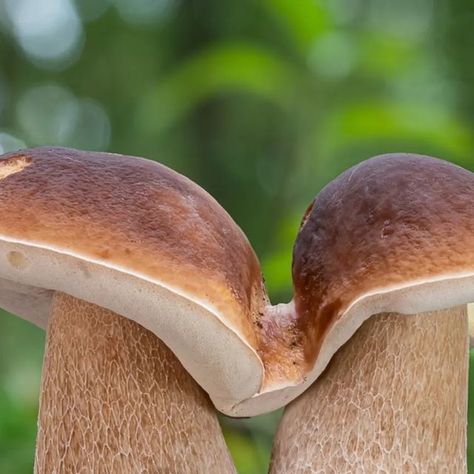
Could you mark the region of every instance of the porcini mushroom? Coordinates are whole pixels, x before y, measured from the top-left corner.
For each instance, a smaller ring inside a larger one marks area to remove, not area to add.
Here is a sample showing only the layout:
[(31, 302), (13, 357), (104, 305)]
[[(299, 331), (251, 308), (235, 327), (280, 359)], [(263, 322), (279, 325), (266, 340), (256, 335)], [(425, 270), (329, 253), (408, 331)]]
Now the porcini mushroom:
[(261, 277), (256, 257), (241, 231), (213, 199), (190, 180), (155, 162), (125, 156), (54, 148), (38, 148), (4, 155), (0, 160), (0, 306), (48, 330), (42, 379), (35, 472), (235, 472), (213, 408), (205, 392), (194, 382), (193, 378), (217, 397), (225, 399), (257, 391), (259, 372), (252, 365), (254, 350), (237, 335), (253, 338), (251, 315), (259, 310)]
[(285, 410), (274, 444), (271, 473), (318, 472), (466, 472), (466, 429), (468, 332), (465, 304), (474, 301), (474, 177), (472, 173), (455, 165), (427, 157), (401, 154), (382, 156), (366, 161), (342, 174), (319, 194), (304, 221), (294, 248), (293, 274), (295, 289), (295, 308), (307, 358), (317, 367), (324, 367), (329, 357), (358, 330), (336, 356), (316, 383)]
[[(372, 314), (387, 312), (414, 314), (459, 307), (474, 299), (474, 178), (471, 172), (439, 160), (411, 155), (393, 155), (372, 159), (343, 174), (323, 191), (305, 215), (295, 247), (293, 270), (295, 297), (291, 303), (273, 306), (269, 303), (255, 255), (243, 233), (221, 207), (196, 184), (161, 165), (139, 158), (54, 148), (41, 148), (5, 155), (0, 161), (0, 306), (43, 327), (49, 326), (41, 394), (37, 463), (37, 471), (53, 471), (58, 466), (91, 469), (113, 461), (114, 470), (140, 466), (153, 470), (223, 472), (232, 468), (214, 414), (194, 380), (207, 392), (217, 409), (231, 416), (250, 416), (278, 409), (302, 393), (319, 377), (334, 354)], [(430, 364), (446, 378), (436, 380), (439, 388), (456, 365), (455, 411), (463, 427), (467, 328), (462, 309), (452, 309), (438, 317), (426, 315), (402, 318), (394, 315), (395, 344), (407, 344), (405, 371), (419, 363), (414, 373), (420, 375), (416, 391), (426, 398), (426, 380), (433, 380)], [(286, 452), (294, 447), (285, 435), (301, 422), (298, 406), (316, 392), (312, 389), (289, 408), (296, 411), (293, 421), (285, 414), (274, 451), (273, 468), (276, 473), (286, 465)], [(407, 356), (426, 340), (439, 359)], [(309, 431), (294, 434), (300, 448), (318, 440)], [(327, 435), (338, 441), (336, 412)], [(370, 355), (390, 336), (386, 334), (367, 350)], [(400, 356), (392, 350), (390, 360), (397, 358), (394, 370), (398, 375)], [(464, 429), (459, 428), (454, 445), (462, 444)], [(347, 408), (367, 398), (347, 400)], [(449, 343), (449, 358), (439, 355)], [(439, 336), (446, 318), (450, 329)], [(425, 319), (437, 327), (429, 334)], [(332, 403), (320, 404), (320, 410), (328, 410)], [(371, 382), (371, 375), (354, 381)], [(358, 351), (361, 368), (367, 366)], [(377, 356), (377, 367), (384, 365)]]

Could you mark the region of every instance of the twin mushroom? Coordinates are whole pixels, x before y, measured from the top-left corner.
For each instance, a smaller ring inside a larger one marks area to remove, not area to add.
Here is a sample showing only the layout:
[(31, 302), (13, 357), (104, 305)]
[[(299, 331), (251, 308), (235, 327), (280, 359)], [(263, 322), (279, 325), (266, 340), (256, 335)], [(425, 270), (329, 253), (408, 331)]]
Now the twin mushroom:
[(0, 306), (48, 330), (42, 378), (35, 472), (165, 472), (220, 473), (235, 472), (213, 406), (229, 416), (254, 416), (287, 405), (275, 441), (270, 470), (274, 473), (323, 472), (461, 472), (466, 470), (467, 304), (474, 300), (474, 174), (457, 166), (427, 157), (401, 154), (375, 157), (345, 172), (323, 189), (306, 213), (294, 246), (293, 272), (294, 298), (289, 304), (270, 305), (257, 258), (243, 233), (218, 203), (196, 184), (160, 164), (135, 157), (53, 148), (38, 148), (5, 155), (0, 159)]

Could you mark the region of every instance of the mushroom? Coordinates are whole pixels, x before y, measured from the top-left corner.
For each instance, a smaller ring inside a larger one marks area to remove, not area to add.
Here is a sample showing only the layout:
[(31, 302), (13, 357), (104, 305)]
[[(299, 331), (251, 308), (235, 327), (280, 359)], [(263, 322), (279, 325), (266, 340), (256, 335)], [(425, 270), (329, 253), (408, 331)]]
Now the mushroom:
[(274, 444), (271, 467), (272, 473), (321, 472), (466, 472), (467, 374), (468, 337), (467, 303), (474, 301), (474, 174), (457, 166), (424, 156), (395, 154), (373, 158), (343, 173), (319, 194), (304, 221), (294, 248), (293, 274), (295, 289), (295, 308), (306, 357), (317, 374), (339, 347), (350, 338), (315, 384), (286, 408)]
[(225, 399), (257, 390), (259, 373), (252, 365), (253, 349), (240, 341), (239, 333), (253, 337), (252, 322), (246, 317), (259, 310), (261, 278), (258, 262), (245, 236), (217, 202), (190, 180), (157, 163), (134, 157), (56, 148), (38, 148), (4, 155), (0, 160), (0, 306), (48, 330), (42, 375), (35, 472), (235, 472), (213, 406), (195, 380), (217, 397)]
[[(392, 155), (372, 159), (348, 171), (323, 190), (304, 217), (294, 252), (293, 274), (295, 297), (289, 304), (270, 305), (256, 256), (243, 233), (226, 213), (209, 195), (189, 180), (159, 164), (138, 158), (55, 148), (39, 148), (5, 155), (0, 163), (0, 306), (48, 329), (41, 394), (36, 470), (50, 472), (63, 467), (91, 470), (113, 462), (114, 471), (152, 470), (179, 472), (225, 472), (233, 469), (211, 406), (196, 382), (209, 396), (216, 408), (229, 416), (251, 416), (280, 408), (304, 392), (321, 374), (334, 354), (372, 314), (387, 312), (411, 314), (450, 309), (440, 315), (407, 317), (383, 316), (375, 319), (379, 323), (394, 317), (395, 348), (407, 343), (411, 352), (404, 352), (409, 373), (418, 362), (416, 393), (428, 399), (433, 373), (437, 373), (436, 386), (445, 388), (440, 376), (460, 375), (449, 387), (457, 390), (455, 413), (464, 427), (464, 416), (467, 327), (461, 306), (474, 299), (474, 181), (472, 173), (439, 160), (411, 155)], [(299, 449), (319, 443), (313, 425), (290, 440), (286, 434), (303, 423), (297, 408), (325, 382), (337, 360), (318, 384), (290, 406), (279, 431), (272, 465), (276, 473), (289, 460), (285, 453), (300, 439)], [(388, 361), (396, 375), (403, 365), (401, 356), (391, 351)], [(377, 344), (361, 349), (369, 355), (392, 335), (385, 329)], [(450, 329), (440, 337), (438, 320), (447, 318)], [(427, 358), (420, 341), (427, 343), (439, 360)], [(440, 346), (448, 342), (452, 356), (442, 358)], [(347, 401), (346, 408), (368, 399), (365, 391), (362, 398)], [(325, 433), (338, 443), (333, 423)], [(444, 364), (457, 365), (456, 372), (441, 371)], [(367, 365), (363, 354), (350, 364)], [(330, 413), (331, 403), (316, 405)], [(369, 383), (373, 376), (352, 380)], [(439, 413), (449, 413), (449, 407), (442, 405)], [(382, 358), (377, 356), (377, 367), (383, 367)], [(429, 335), (428, 325), (438, 326)], [(329, 396), (336, 394), (335, 381)], [(420, 348), (419, 357), (409, 357)]]

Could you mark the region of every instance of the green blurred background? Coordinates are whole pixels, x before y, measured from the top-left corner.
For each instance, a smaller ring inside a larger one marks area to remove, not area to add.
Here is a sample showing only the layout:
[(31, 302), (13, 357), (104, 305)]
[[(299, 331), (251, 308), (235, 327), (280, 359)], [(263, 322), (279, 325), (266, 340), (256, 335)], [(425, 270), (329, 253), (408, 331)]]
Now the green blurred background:
[[(348, 167), (372, 155), (393, 151), (407, 151), (440, 156), (474, 171), (474, 58), (474, 7), (469, 0), (260, 0), (0, 0), (0, 153), (26, 146), (52, 144), (140, 155), (160, 161), (193, 179), (215, 196), (244, 230), (260, 257), (272, 300), (285, 301), (291, 297), (290, 267), (292, 245), (303, 210), (322, 186)], [(0, 317), (0, 474), (31, 473), (33, 460), (38, 393), (44, 338), (42, 331), (5, 313)], [(226, 437), (240, 473), (266, 473), (273, 435), (280, 413), (247, 420), (222, 419)]]

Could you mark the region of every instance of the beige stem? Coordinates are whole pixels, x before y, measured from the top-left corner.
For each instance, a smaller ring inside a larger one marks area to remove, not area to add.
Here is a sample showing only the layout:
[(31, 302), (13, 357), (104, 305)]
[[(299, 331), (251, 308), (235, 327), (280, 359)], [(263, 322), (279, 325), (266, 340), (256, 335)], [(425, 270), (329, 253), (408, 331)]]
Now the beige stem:
[(378, 315), (369, 319), (336, 355), (321, 378), (307, 391), (287, 407), (277, 433), (272, 454), (271, 473), (391, 473), (466, 472), (467, 374), (468, 340), (466, 307), (410, 316), (391, 314)]
[(35, 467), (35, 473), (179, 473), (227, 473), (235, 471), (223, 438), (216, 414), (207, 396), (188, 374), (174, 356), (157, 337), (137, 324), (107, 310), (63, 294), (55, 294), (48, 331), (42, 381)]

